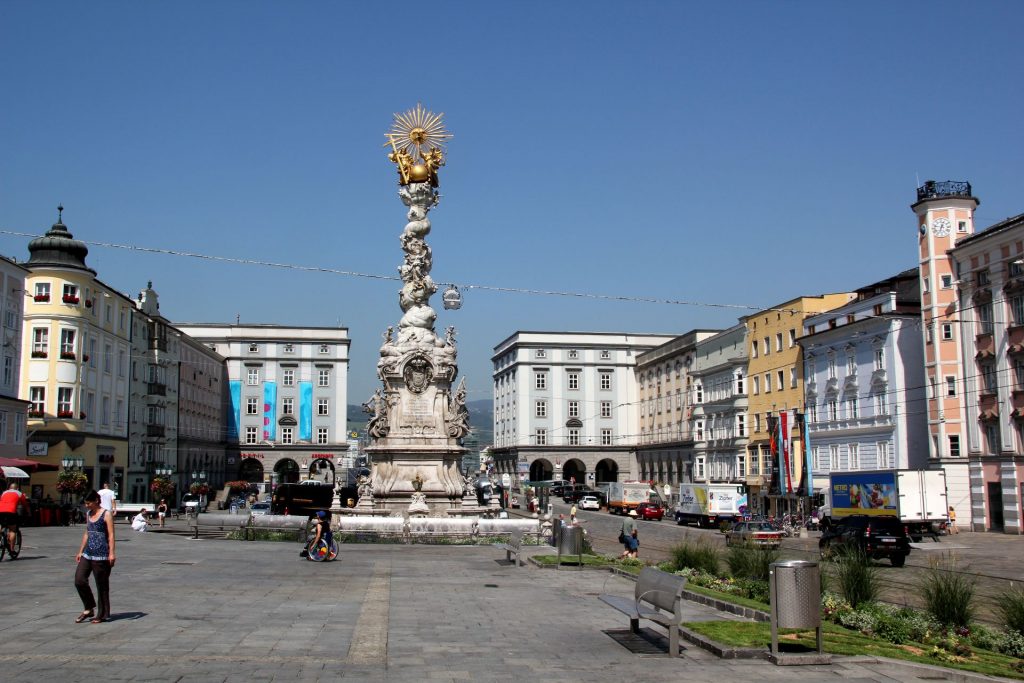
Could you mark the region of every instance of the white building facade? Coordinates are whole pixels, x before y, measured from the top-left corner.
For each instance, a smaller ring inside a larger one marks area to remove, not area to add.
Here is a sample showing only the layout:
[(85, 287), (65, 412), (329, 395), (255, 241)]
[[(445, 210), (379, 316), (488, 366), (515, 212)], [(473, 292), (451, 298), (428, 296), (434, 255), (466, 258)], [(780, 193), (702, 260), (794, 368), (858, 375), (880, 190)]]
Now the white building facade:
[(747, 327), (742, 323), (698, 343), (695, 348), (691, 392), (692, 410), (690, 418), (693, 441), (693, 458), (688, 481), (746, 484), (746, 452), (750, 435), (748, 418)]
[(22, 356), (22, 334), (25, 293), (25, 281), (28, 271), (10, 259), (0, 256), (0, 284), (3, 294), (0, 298), (0, 321), (2, 325), (2, 351), (0, 355), (0, 457), (25, 458), (25, 429), (28, 401), (19, 398), (19, 385)]

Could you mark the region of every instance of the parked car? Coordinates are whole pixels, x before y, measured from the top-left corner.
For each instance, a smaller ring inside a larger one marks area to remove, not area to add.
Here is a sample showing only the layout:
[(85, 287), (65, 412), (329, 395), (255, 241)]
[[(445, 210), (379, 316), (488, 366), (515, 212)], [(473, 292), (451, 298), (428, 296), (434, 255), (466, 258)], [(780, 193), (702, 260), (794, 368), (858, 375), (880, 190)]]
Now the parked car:
[(653, 502), (644, 502), (638, 504), (636, 508), (637, 516), (639, 519), (661, 521), (664, 515), (664, 509), (660, 504)]
[(585, 509), (600, 510), (601, 505), (600, 500), (595, 496), (589, 495), (581, 498), (578, 503), (578, 509)]
[(828, 559), (841, 549), (859, 549), (872, 559), (888, 558), (894, 567), (902, 567), (911, 550), (907, 527), (895, 517), (852, 515), (833, 522), (832, 527), (825, 531), (819, 541), (819, 549), (822, 559)]
[(179, 512), (184, 513), (186, 512), (186, 508), (188, 504), (192, 504), (198, 507), (200, 500), (200, 496), (187, 492), (182, 495), (179, 508)]
[(765, 521), (742, 521), (734, 524), (732, 528), (726, 531), (726, 545), (741, 544), (747, 543), (763, 547), (778, 548), (781, 544), (782, 532)]
[(270, 514), (271, 508), (271, 502), (256, 502), (251, 505), (250, 511), (253, 516), (258, 516)]

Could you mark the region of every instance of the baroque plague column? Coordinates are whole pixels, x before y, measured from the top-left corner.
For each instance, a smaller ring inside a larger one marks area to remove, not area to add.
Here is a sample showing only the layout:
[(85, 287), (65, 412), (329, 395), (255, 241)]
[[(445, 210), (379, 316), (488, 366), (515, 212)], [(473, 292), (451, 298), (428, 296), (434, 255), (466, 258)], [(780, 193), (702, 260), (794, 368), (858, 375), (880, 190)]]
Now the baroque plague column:
[(432, 227), (427, 213), (438, 203), (438, 170), (445, 162), (443, 147), (449, 136), (440, 117), (419, 106), (395, 117), (386, 145), (390, 150), (388, 157), (397, 167), (399, 178), (399, 197), (408, 208), (406, 225), (399, 239), (405, 260), (398, 270), (404, 285), (399, 293), (399, 304), (403, 313), (396, 333), (392, 326), (385, 331), (377, 369), (382, 385), (363, 407), (371, 416), (366, 427), (373, 444), (366, 449), (372, 460), (371, 477), (361, 483), (356, 513), (372, 511), (378, 514), (424, 514), (434, 516), (475, 513), (462, 505), (467, 484), (460, 472), (464, 449), (460, 440), (469, 432), (465, 379), (453, 390), (458, 372), (455, 327), (448, 327), (443, 338), (435, 333), (436, 314), (428, 302), (437, 289), (430, 275), (432, 264), (432, 250), (425, 240)]

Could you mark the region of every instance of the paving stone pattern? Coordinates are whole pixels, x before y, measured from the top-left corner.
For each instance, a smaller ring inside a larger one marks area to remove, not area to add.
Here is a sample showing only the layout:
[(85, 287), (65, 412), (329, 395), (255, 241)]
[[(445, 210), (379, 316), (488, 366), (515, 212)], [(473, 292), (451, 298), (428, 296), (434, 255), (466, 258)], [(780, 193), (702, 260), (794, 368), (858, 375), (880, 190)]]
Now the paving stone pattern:
[[(113, 621), (98, 625), (72, 623), (82, 607), (73, 586), (74, 556), (81, 538), (82, 528), (27, 528), (22, 558), (0, 563), (5, 608), (0, 613), (0, 679), (14, 681), (327, 681), (341, 678), (365, 681), (532, 681), (540, 682), (703, 681), (897, 681), (919, 676), (893, 664), (841, 660), (829, 667), (776, 667), (763, 661), (723, 661), (688, 644), (680, 659), (633, 652), (605, 632), (628, 628), (625, 617), (596, 599), (603, 592), (632, 595), (633, 583), (604, 571), (559, 571), (531, 566), (516, 568), (505, 561), (505, 552), (491, 547), (372, 545), (343, 545), (337, 562), (316, 564), (299, 558), (299, 544), (195, 539), (156, 533), (138, 534), (118, 524), (118, 560), (111, 577)], [(696, 603), (686, 603), (686, 620), (737, 619)]]

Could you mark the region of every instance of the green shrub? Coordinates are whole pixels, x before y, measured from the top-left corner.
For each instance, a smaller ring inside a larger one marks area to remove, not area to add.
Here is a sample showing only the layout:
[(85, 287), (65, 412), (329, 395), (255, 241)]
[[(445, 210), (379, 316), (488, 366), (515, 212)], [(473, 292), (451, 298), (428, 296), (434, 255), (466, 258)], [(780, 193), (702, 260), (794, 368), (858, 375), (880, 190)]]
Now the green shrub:
[(909, 641), (913, 639), (913, 632), (911, 624), (904, 617), (900, 612), (885, 614), (878, 614), (874, 627), (874, 635), (891, 643), (899, 645)]
[(731, 545), (727, 550), (726, 561), (731, 575), (739, 579), (748, 578), (764, 581), (769, 580), (770, 565), (778, 559), (780, 550), (765, 546), (759, 546), (749, 543)]
[(838, 589), (851, 607), (856, 608), (864, 604), (876, 601), (880, 591), (880, 583), (876, 568), (871, 564), (868, 557), (858, 548), (847, 548), (836, 553), (836, 581)]
[(719, 550), (709, 541), (703, 537), (693, 542), (688, 539), (670, 549), (671, 563), (675, 571), (687, 568), (698, 569), (713, 574), (717, 574), (719, 567)]
[(737, 579), (735, 585), (742, 591), (740, 594), (750, 599), (767, 604), (770, 604), (770, 590), (768, 580), (750, 579)]
[(938, 622), (947, 627), (967, 627), (972, 622), (975, 610), (972, 604), (975, 591), (975, 580), (967, 575), (956, 570), (956, 562), (948, 558), (933, 562), (922, 582), (921, 589), (927, 610)]
[(1014, 630), (1008, 630), (1003, 634), (998, 646), (998, 651), (1008, 656), (1024, 659), (1024, 634)]
[(1024, 590), (1017, 588), (1011, 588), (1011, 590), (1000, 595), (997, 600), (998, 610), (1006, 627), (1021, 634), (1024, 634)]

